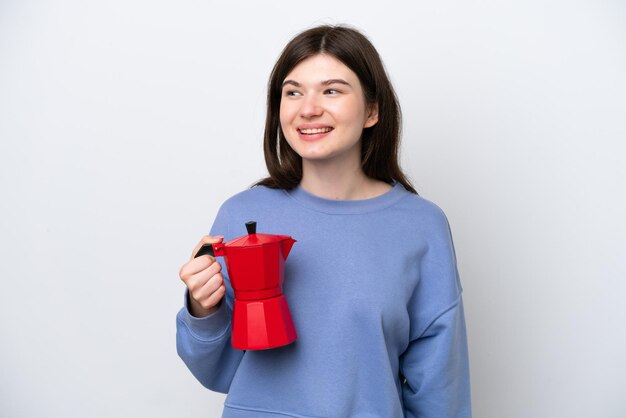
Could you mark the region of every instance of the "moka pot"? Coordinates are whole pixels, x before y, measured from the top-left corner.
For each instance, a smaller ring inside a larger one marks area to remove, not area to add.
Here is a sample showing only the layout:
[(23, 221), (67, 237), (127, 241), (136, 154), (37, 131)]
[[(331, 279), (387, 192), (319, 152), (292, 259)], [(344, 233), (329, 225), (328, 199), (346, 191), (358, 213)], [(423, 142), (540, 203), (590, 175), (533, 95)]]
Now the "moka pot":
[(242, 350), (258, 350), (274, 348), (289, 344), (296, 340), (297, 336), (288, 306), (282, 290), (284, 278), (284, 264), (293, 245), (297, 241), (289, 236), (282, 235), (256, 234), (256, 222), (246, 222), (248, 234), (224, 243), (204, 245), (196, 256), (207, 253), (218, 257), (223, 255), (234, 294), (232, 329), (232, 344), (234, 348)]

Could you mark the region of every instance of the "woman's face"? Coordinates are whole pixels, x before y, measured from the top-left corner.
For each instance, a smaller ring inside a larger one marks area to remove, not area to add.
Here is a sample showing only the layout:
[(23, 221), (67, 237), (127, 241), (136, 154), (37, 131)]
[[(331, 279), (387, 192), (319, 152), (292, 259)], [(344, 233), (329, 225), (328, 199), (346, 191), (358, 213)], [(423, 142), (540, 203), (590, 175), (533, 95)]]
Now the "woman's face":
[(287, 75), (283, 83), (280, 111), (280, 121), (282, 130), (291, 148), (306, 161), (343, 161), (355, 158), (360, 162), (360, 140), (363, 129), (374, 125), (378, 120), (377, 106), (367, 106), (359, 79), (353, 71), (334, 57), (324, 54), (317, 54), (302, 61)]

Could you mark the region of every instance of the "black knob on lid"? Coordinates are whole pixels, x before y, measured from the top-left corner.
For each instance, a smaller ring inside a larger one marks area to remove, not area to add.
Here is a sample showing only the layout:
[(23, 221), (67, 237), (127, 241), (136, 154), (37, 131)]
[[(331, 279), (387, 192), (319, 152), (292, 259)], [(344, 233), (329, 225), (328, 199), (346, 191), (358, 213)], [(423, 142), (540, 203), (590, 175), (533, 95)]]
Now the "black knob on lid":
[(248, 234), (256, 234), (256, 222), (254, 221), (250, 221), (245, 223)]

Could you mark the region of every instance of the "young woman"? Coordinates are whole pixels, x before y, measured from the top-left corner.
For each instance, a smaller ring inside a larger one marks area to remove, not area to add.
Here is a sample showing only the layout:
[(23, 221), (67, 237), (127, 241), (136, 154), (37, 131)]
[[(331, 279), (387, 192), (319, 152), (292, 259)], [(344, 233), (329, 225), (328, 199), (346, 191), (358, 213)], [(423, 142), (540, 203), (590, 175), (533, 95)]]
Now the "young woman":
[[(445, 215), (437, 206), (418, 195), (398, 166), (400, 111), (395, 94), (376, 50), (364, 36), (354, 29), (338, 26), (320, 26), (297, 35), (284, 49), (270, 76), (264, 148), (269, 177), (222, 203), (209, 236), (204, 236), (179, 274), (187, 287), (185, 306), (177, 315), (177, 348), (180, 356), (197, 379), (207, 388), (228, 394), (223, 417), (471, 417), (468, 358), (461, 291), (451, 236)], [(245, 221), (257, 220), (260, 232), (289, 235), (297, 240), (286, 262), (284, 290), (299, 338), (294, 343), (270, 350), (240, 351), (230, 346), (233, 297), (225, 266), (208, 255), (193, 258), (203, 244), (226, 241), (246, 234)]]

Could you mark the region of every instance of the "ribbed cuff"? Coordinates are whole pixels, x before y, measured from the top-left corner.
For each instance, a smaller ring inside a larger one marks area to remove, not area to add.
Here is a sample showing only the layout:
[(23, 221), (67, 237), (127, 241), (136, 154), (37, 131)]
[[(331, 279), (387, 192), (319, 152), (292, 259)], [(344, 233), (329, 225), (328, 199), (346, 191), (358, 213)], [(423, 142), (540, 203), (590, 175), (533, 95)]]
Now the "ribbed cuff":
[(200, 340), (209, 341), (215, 340), (221, 338), (230, 328), (231, 320), (232, 316), (231, 311), (223, 299), (217, 310), (209, 315), (201, 318), (195, 317), (190, 314), (188, 304), (188, 290), (185, 291), (184, 306), (178, 313), (179, 319), (183, 322), (194, 336)]

